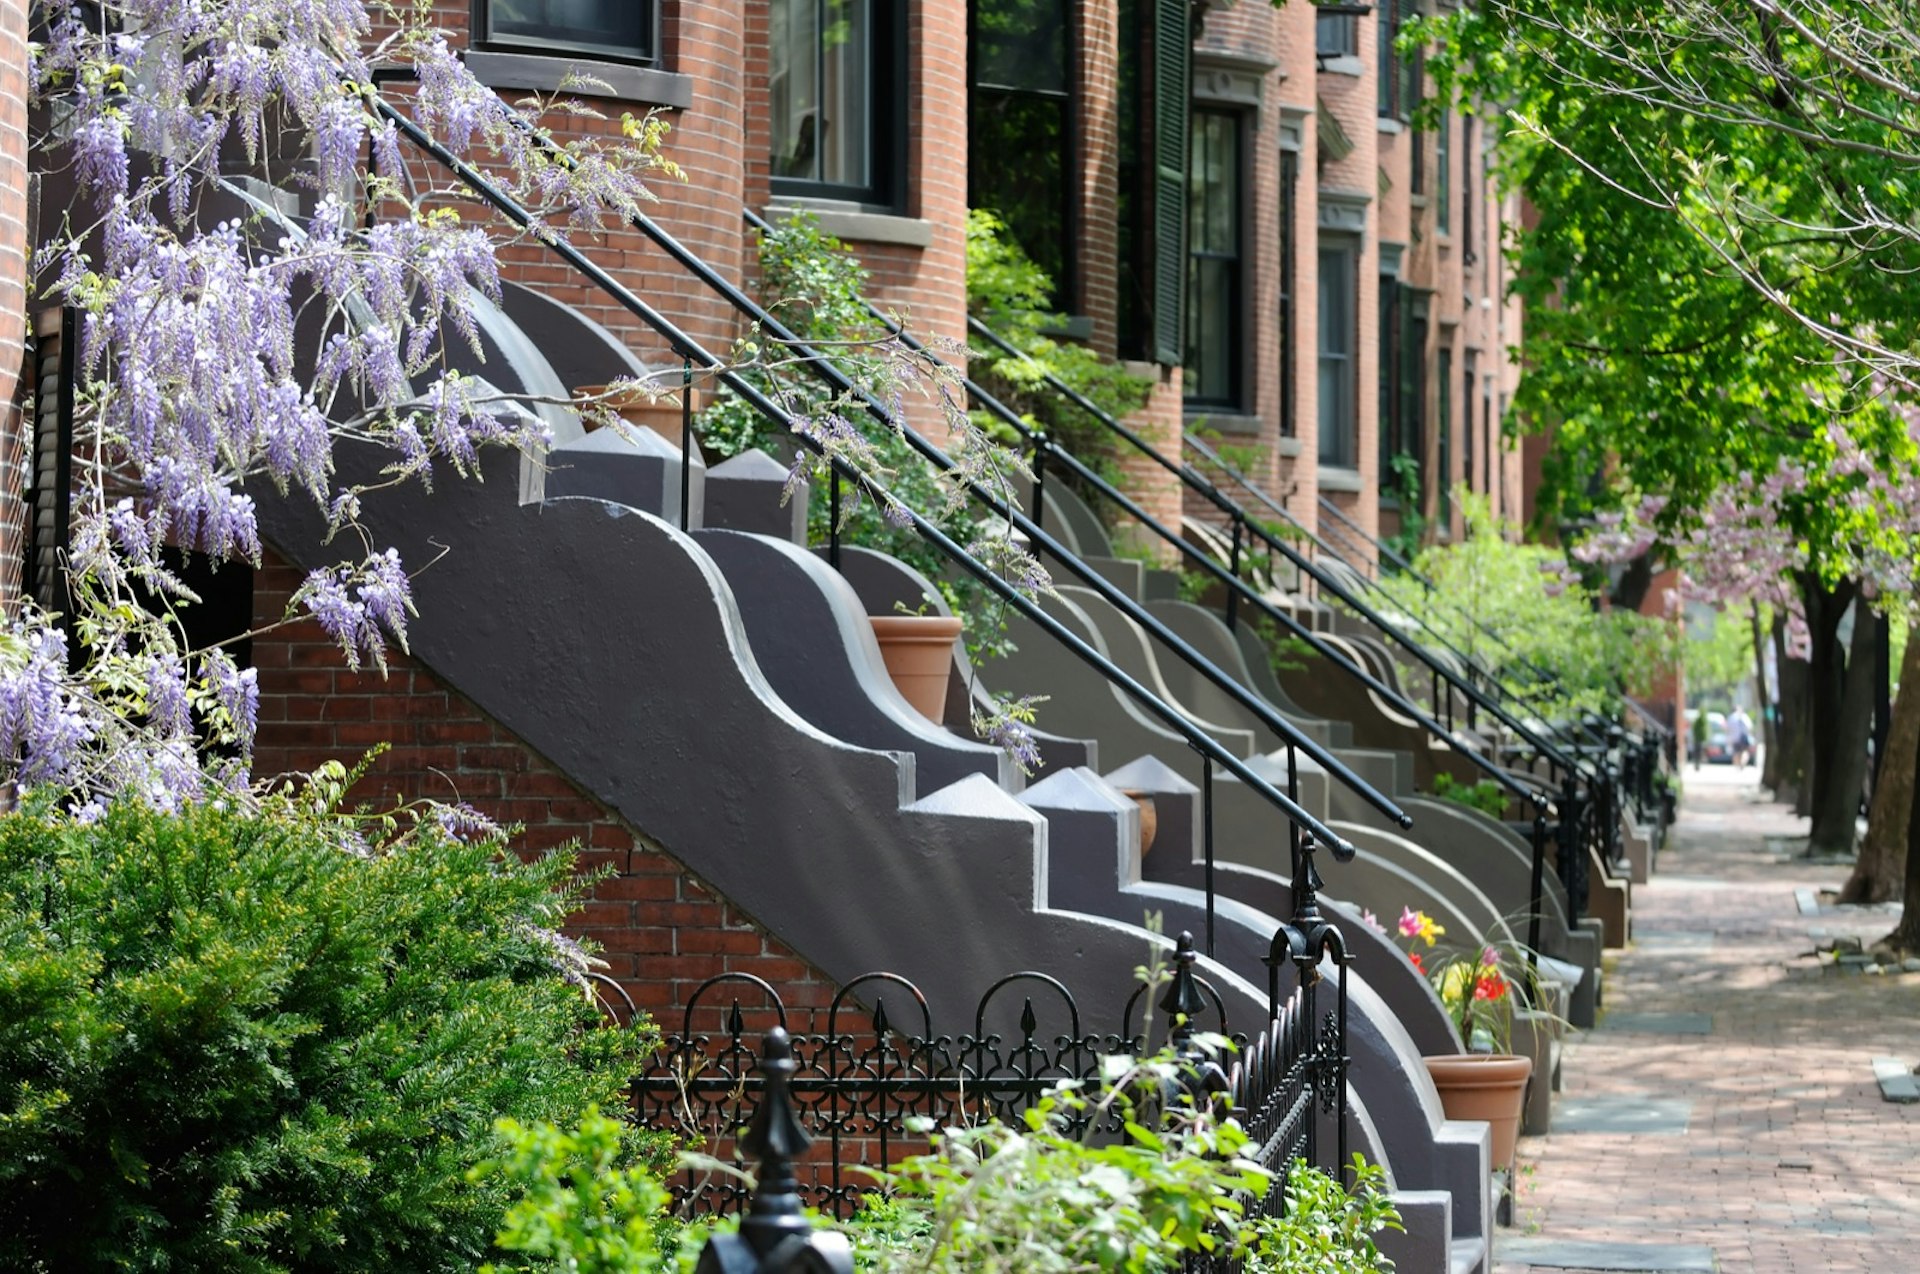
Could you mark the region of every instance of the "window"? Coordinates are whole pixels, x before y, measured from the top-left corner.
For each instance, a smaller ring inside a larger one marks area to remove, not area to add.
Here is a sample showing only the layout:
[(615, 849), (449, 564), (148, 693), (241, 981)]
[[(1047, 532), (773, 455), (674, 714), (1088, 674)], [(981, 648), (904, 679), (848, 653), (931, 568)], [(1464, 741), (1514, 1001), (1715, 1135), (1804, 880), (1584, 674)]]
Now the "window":
[(1400, 446), (1400, 404), (1398, 390), (1399, 301), (1401, 286), (1397, 278), (1383, 274), (1379, 281), (1378, 321), (1379, 329), (1377, 365), (1377, 406), (1378, 482), (1381, 495), (1390, 499), (1398, 492), (1392, 480), (1392, 458)]
[(1476, 420), (1473, 398), (1477, 380), (1477, 352), (1470, 350), (1465, 353), (1463, 380), (1464, 393), (1462, 423), (1462, 480), (1469, 491), (1478, 490), (1475, 480)]
[(1299, 156), (1295, 151), (1283, 151), (1280, 156), (1280, 232), (1279, 245), (1280, 267), (1279, 290), (1280, 314), (1279, 388), (1281, 421), (1280, 430), (1283, 437), (1294, 437), (1297, 429), (1295, 406), (1295, 334), (1294, 309), (1297, 203)]
[(1321, 59), (1357, 56), (1358, 47), (1357, 26), (1359, 12), (1364, 11), (1363, 6), (1327, 4), (1320, 6), (1324, 11), (1316, 15), (1316, 56)]
[(1463, 246), (1463, 264), (1470, 266), (1478, 259), (1474, 235), (1473, 208), (1476, 184), (1473, 132), (1473, 116), (1462, 116), (1462, 150), (1461, 235)]
[(543, 50), (586, 52), (601, 58), (654, 62), (658, 56), (657, 8), (653, 0), (476, 0), (475, 23), (484, 45), (492, 48), (509, 47)]
[(1190, 236), (1184, 395), (1189, 404), (1236, 407), (1240, 400), (1241, 301), (1240, 296), (1241, 120), (1236, 113), (1196, 110), (1192, 116), (1188, 223)]
[(891, 207), (899, 203), (897, 183), (901, 171), (900, 70), (904, 65), (903, 26), (897, 19), (898, 5), (891, 0), (772, 0), (770, 9), (769, 82), (772, 181), (776, 193), (837, 198)]
[(1054, 282), (1054, 307), (1071, 311), (1074, 293), (1070, 195), (1074, 171), (1071, 55), (1073, 30), (1067, 0), (974, 0), (970, 6), (969, 206), (994, 211), (1007, 225), (1014, 239)]
[(1482, 394), (1482, 430), (1484, 461), (1482, 491), (1490, 496), (1495, 495), (1494, 474), (1498, 437), (1493, 409), (1493, 376), (1486, 376), (1483, 381)]
[(1452, 452), (1452, 397), (1454, 390), (1452, 379), (1452, 351), (1443, 346), (1438, 352), (1438, 396), (1436, 481), (1438, 485), (1438, 513), (1441, 529), (1450, 529), (1452, 510), (1451, 458)]
[(1322, 246), (1319, 251), (1318, 306), (1319, 332), (1319, 458), (1322, 465), (1351, 468), (1356, 462), (1355, 434), (1356, 394), (1353, 357), (1356, 340), (1356, 271), (1357, 245)]
[(1403, 19), (1415, 0), (1380, 0), (1377, 10), (1377, 108), (1379, 116), (1405, 121), (1418, 100), (1415, 90), (1416, 76), (1421, 56), (1404, 57), (1394, 48), (1401, 33)]
[(1438, 231), (1443, 234), (1449, 233), (1451, 228), (1451, 112), (1440, 113), (1436, 138), (1436, 176), (1435, 197), (1437, 205), (1436, 222)]
[(1401, 335), (1400, 406), (1395, 424), (1398, 430), (1397, 451), (1413, 458), (1417, 474), (1425, 469), (1426, 371), (1425, 355), (1428, 333), (1427, 315), (1428, 293), (1404, 286), (1400, 290)]

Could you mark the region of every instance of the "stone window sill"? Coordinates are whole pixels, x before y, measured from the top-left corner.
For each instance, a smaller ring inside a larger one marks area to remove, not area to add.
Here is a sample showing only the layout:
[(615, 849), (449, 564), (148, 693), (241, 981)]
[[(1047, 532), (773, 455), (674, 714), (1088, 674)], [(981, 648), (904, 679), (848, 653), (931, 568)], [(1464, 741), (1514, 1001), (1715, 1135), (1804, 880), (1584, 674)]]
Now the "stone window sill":
[(1400, 119), (1389, 117), (1377, 117), (1376, 122), (1378, 132), (1382, 134), (1397, 135), (1407, 131), (1407, 126)]
[(1299, 438), (1282, 436), (1276, 443), (1276, 454), (1283, 458), (1295, 458), (1301, 455), (1303, 451), (1303, 444)]
[(1203, 407), (1189, 407), (1184, 412), (1184, 425), (1188, 428), (1203, 427), (1222, 434), (1244, 437), (1257, 436), (1265, 425), (1260, 416), (1235, 412), (1229, 409), (1210, 409)]
[(1342, 56), (1328, 58), (1318, 64), (1319, 72), (1356, 78), (1364, 76), (1366, 72), (1366, 63), (1357, 56)]
[(480, 83), (498, 89), (550, 92), (562, 91), (569, 75), (587, 76), (604, 82), (605, 87), (569, 90), (581, 96), (601, 97), (643, 105), (685, 110), (692, 102), (693, 76), (622, 63), (598, 61), (582, 56), (553, 56), (514, 52), (476, 50), (466, 53), (465, 64)]
[(1321, 490), (1344, 493), (1359, 493), (1364, 489), (1361, 475), (1355, 468), (1327, 466), (1320, 469), (1318, 475), (1318, 483)]
[(778, 220), (784, 213), (804, 209), (816, 217), (823, 231), (845, 241), (896, 245), (919, 248), (931, 246), (933, 225), (927, 220), (867, 209), (850, 202), (825, 199), (781, 196), (766, 209), (769, 220)]

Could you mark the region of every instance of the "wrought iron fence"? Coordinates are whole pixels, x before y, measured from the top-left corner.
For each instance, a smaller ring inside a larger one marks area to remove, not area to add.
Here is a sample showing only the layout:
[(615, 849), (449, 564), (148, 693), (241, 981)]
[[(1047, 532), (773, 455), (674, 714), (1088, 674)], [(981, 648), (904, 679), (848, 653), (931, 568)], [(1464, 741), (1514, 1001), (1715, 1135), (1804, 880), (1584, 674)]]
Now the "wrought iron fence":
[[(1197, 954), (1190, 934), (1180, 935), (1171, 980), (1157, 1003), (1162, 1025), (1150, 1018), (1143, 985), (1120, 1009), (1108, 1033), (1089, 1027), (1070, 989), (1049, 974), (1027, 971), (1004, 976), (982, 993), (968, 1031), (938, 1034), (926, 998), (907, 978), (882, 971), (851, 980), (821, 1009), (793, 1009), (768, 982), (748, 974), (724, 974), (700, 984), (632, 1091), (639, 1119), (741, 1161), (754, 1150), (748, 1130), (773, 1090), (762, 1043), (780, 1033), (779, 1100), (806, 1137), (787, 1154), (793, 1193), (801, 1204), (844, 1219), (875, 1184), (868, 1172), (926, 1147), (925, 1128), (1014, 1119), (1063, 1083), (1098, 1084), (1105, 1058), (1170, 1047), (1188, 1064), (1189, 1087), (1239, 1120), (1277, 1183), (1256, 1209), (1280, 1209), (1287, 1168), (1297, 1160), (1319, 1163), (1316, 1125), (1321, 1117), (1345, 1123), (1345, 975), (1335, 978), (1335, 1004), (1323, 1012), (1315, 999), (1325, 957), (1345, 968), (1339, 935), (1314, 915), (1307, 926), (1282, 926), (1270, 963), (1295, 965), (1300, 981), (1253, 1034), (1231, 1032), (1223, 998), (1193, 967)], [(691, 1169), (672, 1183), (683, 1214), (730, 1214), (746, 1210), (754, 1198), (739, 1176)], [(1197, 1032), (1226, 1035), (1234, 1047), (1216, 1059), (1199, 1046)], [(1089, 1128), (1085, 1113), (1064, 1115), (1070, 1132), (1100, 1134), (1117, 1128)], [(804, 1014), (821, 1029), (792, 1029)]]

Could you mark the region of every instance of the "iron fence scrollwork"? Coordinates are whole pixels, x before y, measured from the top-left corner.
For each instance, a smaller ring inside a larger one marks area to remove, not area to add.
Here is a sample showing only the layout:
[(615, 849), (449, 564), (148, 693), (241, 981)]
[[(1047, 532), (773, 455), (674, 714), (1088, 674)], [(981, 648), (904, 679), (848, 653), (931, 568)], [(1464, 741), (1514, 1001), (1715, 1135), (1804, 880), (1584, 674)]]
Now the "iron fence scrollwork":
[[(747, 973), (725, 973), (701, 983), (682, 1011), (679, 1032), (668, 1036), (632, 1089), (641, 1121), (714, 1142), (730, 1143), (737, 1159), (759, 1161), (758, 1190), (744, 1186), (745, 1175), (688, 1173), (672, 1184), (683, 1214), (745, 1213), (738, 1236), (703, 1253), (702, 1274), (848, 1269), (836, 1244), (814, 1245), (803, 1214), (808, 1205), (845, 1219), (875, 1183), (860, 1167), (880, 1167), (925, 1147), (927, 1128), (1016, 1118), (1064, 1082), (1098, 1085), (1107, 1055), (1142, 1055), (1157, 1044), (1143, 1008), (1144, 984), (1126, 1002), (1115, 1032), (1087, 1030), (1070, 989), (1051, 975), (1027, 970), (1000, 978), (982, 994), (967, 1033), (937, 1034), (925, 995), (897, 973), (872, 973), (847, 983), (817, 1015), (818, 1032), (790, 1030), (790, 1010), (772, 984)], [(1318, 913), (1310, 855), (1303, 854), (1295, 918), (1275, 933), (1268, 1019), (1252, 1036), (1230, 1033), (1223, 996), (1194, 968), (1199, 957), (1191, 934), (1180, 934), (1168, 983), (1154, 1006), (1165, 1019), (1161, 1040), (1186, 1066), (1162, 1101), (1237, 1119), (1251, 1140), (1250, 1156), (1273, 1174), (1265, 1198), (1247, 1201), (1249, 1215), (1276, 1215), (1283, 1209), (1288, 1171), (1299, 1160), (1329, 1169), (1345, 1161), (1346, 951), (1339, 930)], [(1096, 1136), (1118, 1134), (1119, 1126), (1089, 1127), (1087, 1113), (1062, 1112), (1071, 1132)], [(1336, 1127), (1337, 1157), (1321, 1162), (1318, 1127), (1325, 1120)], [(1226, 1257), (1194, 1256), (1192, 1271), (1228, 1270)], [(1203, 1033), (1226, 1035), (1234, 1048), (1218, 1055), (1204, 1045)], [(1299, 975), (1289, 996), (1279, 993), (1280, 964)], [(1328, 964), (1337, 968), (1331, 1008), (1321, 987)]]

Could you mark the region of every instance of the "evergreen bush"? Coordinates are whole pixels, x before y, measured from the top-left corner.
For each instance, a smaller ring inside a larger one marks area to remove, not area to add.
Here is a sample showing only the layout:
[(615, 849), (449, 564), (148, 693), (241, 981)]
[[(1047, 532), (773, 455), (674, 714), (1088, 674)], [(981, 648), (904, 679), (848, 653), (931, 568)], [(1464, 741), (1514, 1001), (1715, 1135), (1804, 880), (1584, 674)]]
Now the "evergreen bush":
[[(498, 1148), (491, 1129), (501, 1117), (575, 1124), (597, 1104), (613, 1109), (651, 1038), (648, 1028), (602, 1028), (595, 1005), (565, 977), (567, 944), (551, 930), (572, 906), (578, 884), (566, 853), (522, 863), (495, 838), (464, 842), (428, 819), (370, 848), (348, 822), (313, 816), (280, 797), (260, 816), (201, 806), (170, 816), (120, 803), (93, 823), (33, 812), (0, 817), (0, 1269), (31, 1271), (473, 1270), (488, 1254), (510, 1200), (507, 1182), (469, 1172)], [(619, 1160), (631, 1164), (664, 1154), (663, 1140), (626, 1131)]]

